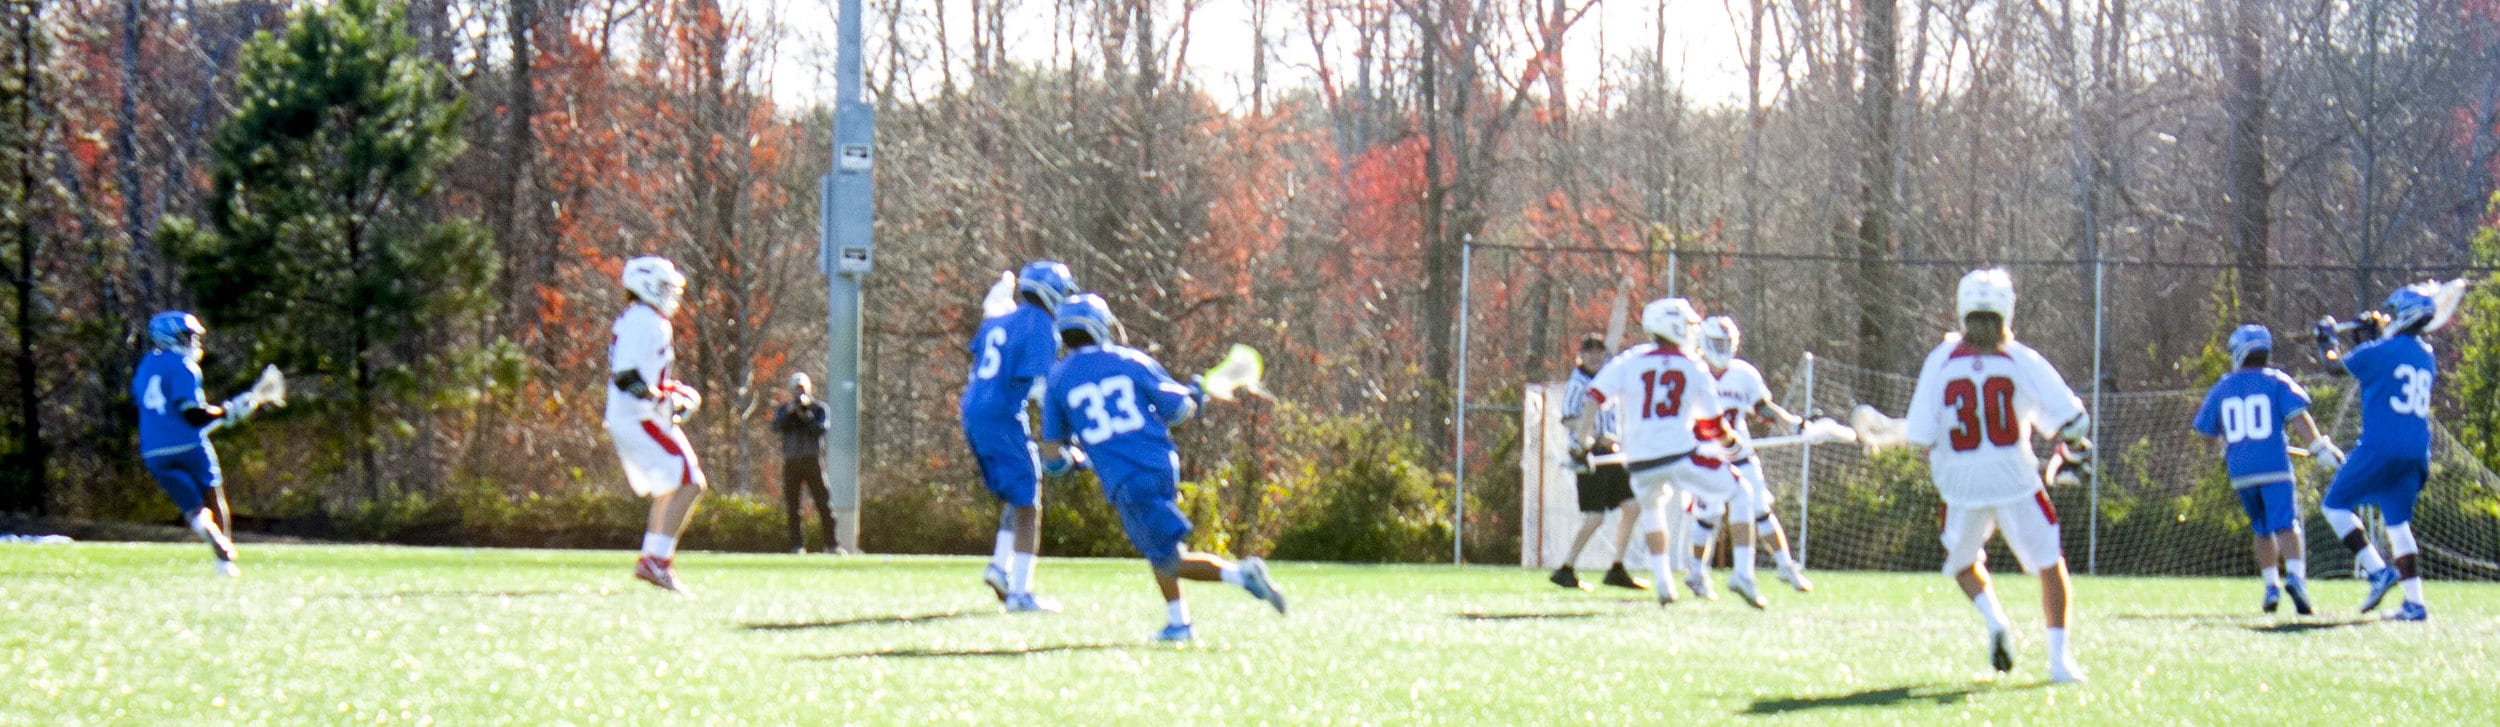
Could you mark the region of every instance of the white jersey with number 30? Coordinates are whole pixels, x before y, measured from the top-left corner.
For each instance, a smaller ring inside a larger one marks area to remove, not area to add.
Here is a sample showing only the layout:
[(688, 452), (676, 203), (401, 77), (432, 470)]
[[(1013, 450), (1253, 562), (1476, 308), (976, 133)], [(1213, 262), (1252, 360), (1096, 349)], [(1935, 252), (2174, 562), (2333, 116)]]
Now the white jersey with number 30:
[(1715, 379), (1702, 363), (1678, 351), (1653, 344), (1636, 346), (1606, 363), (1588, 388), (1589, 398), (1617, 416), (1623, 436), (1623, 452), (1627, 460), (1637, 462), (1691, 453), (1701, 444), (1694, 431), (1697, 422), (1718, 417), (1725, 411)]
[(2009, 340), (2000, 352), (1985, 352), (1964, 344), (1958, 336), (1949, 338), (1926, 358), (1905, 422), (1908, 441), (1928, 449), (1933, 479), (1945, 504), (1956, 506), (1986, 506), (2028, 498), (2043, 488), (2039, 461), (2031, 446), (2034, 430), (2060, 427), (2083, 413), (2082, 402), (2051, 364), (2029, 347)]

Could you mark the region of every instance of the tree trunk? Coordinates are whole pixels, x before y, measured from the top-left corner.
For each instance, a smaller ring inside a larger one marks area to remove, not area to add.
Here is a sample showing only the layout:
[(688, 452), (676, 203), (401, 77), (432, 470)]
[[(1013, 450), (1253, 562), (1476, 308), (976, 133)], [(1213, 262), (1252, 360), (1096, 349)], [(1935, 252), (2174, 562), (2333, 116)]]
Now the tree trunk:
[(2271, 285), (2267, 270), (2269, 257), (2269, 202), (2271, 194), (2264, 143), (2267, 109), (2262, 49), (2258, 23), (2268, 9), (2261, 0), (2233, 0), (2234, 6), (2224, 20), (2228, 25), (2225, 45), (2223, 109), (2227, 120), (2224, 163), (2227, 242), (2233, 254), (2242, 306), (2253, 316), (2263, 320), (2271, 310)]
[(1897, 294), (1892, 259), (1896, 164), (1898, 142), (1895, 115), (1899, 84), (1897, 51), (1898, 24), (1896, 0), (1870, 0), (1865, 5), (1863, 115), (1867, 143), (1861, 152), (1860, 217), (1855, 242), (1857, 257), (1855, 280), (1857, 340), (1861, 364), (1879, 370), (1899, 370), (1897, 309), (1902, 298)]
[(9, 32), (14, 36), (19, 92), (16, 105), (18, 133), (16, 201), (22, 208), (14, 216), (17, 253), (13, 278), (16, 346), (14, 357), (18, 452), (14, 464), (19, 471), (9, 492), (0, 496), (0, 510), (45, 514), (49, 489), (49, 453), (42, 429), (37, 340), (41, 316), (35, 314), (37, 251), (43, 240), (35, 229), (39, 196), (43, 194), (35, 166), (46, 144), (35, 106), (44, 90), (40, 84), (42, 68), (37, 50), (42, 4), (11, 7)]

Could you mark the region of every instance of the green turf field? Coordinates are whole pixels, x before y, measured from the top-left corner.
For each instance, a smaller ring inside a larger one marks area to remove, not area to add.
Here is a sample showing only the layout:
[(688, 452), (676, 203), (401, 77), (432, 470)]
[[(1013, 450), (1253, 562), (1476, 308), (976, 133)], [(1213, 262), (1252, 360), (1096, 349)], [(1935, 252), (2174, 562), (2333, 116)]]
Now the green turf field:
[(2346, 613), (2361, 593), (2349, 580), (2317, 586), (2327, 618), (2259, 617), (2253, 580), (2101, 578), (2080, 580), (2077, 644), (2091, 684), (2046, 687), (2034, 581), (2016, 576), (2000, 582), (2019, 635), (2018, 670), (2000, 681), (1985, 678), (1976, 617), (1943, 576), (1819, 572), (1817, 594), (1772, 593), (1773, 611), (1759, 614), (1727, 600), (1657, 609), (1643, 595), (1563, 592), (1523, 569), (1276, 564), (1296, 609), (1284, 619), (1230, 587), (1192, 589), (1200, 643), (1181, 650), (1146, 643), (1163, 614), (1140, 561), (1045, 561), (1039, 582), (1068, 612), (1034, 617), (999, 614), (973, 559), (685, 554), (679, 568), (698, 596), (674, 597), (630, 580), (628, 553), (247, 545), (243, 579), (214, 579), (201, 546), (85, 544), (0, 549), (0, 723), (340, 722), (533, 723), (985, 723), (989, 724), (1735, 722), (1759, 721), (2208, 723), (2500, 723), (2500, 586), (2432, 583), (2433, 624), (2355, 626)]

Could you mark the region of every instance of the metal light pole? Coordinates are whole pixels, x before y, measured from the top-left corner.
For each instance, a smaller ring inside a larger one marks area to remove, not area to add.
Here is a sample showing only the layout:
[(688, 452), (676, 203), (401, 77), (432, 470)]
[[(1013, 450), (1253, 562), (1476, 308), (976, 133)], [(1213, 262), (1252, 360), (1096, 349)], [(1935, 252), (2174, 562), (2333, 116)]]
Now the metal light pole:
[(860, 524), (859, 450), (860, 382), (862, 325), (861, 289), (873, 262), (873, 108), (863, 99), (862, 26), (861, 0), (840, 0), (833, 155), (834, 167), (820, 182), (820, 268), (828, 277), (828, 374), (823, 395), (830, 409), (830, 425), (825, 438), (825, 475), (838, 525), (838, 537), (846, 545), (857, 549)]
[(1457, 330), (1456, 388), (1453, 408), (1455, 445), (1453, 455), (1454, 490), (1453, 495), (1453, 564), (1464, 565), (1463, 534), (1465, 513), (1466, 443), (1468, 320), (1470, 316), (1470, 294), (1472, 279), (1472, 234), (1462, 237), (1462, 273)]

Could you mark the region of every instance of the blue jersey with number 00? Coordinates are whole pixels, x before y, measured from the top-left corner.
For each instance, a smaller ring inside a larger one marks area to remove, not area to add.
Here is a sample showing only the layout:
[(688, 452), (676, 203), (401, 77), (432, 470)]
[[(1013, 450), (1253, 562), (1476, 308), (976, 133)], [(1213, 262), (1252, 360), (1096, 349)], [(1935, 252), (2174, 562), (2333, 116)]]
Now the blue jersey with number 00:
[(2430, 445), (2429, 426), (2437, 363), (2429, 346), (2415, 335), (2400, 335), (2356, 347), (2343, 358), (2344, 366), (2360, 386), (2362, 413), (2359, 446), (2372, 448), (2385, 455), (2427, 458)]
[(131, 394), (139, 406), (139, 445), (143, 458), (179, 453), (199, 446), (207, 440), (201, 429), (184, 420), (182, 413), (186, 408), (204, 404), (198, 366), (186, 356), (170, 351), (156, 351), (146, 356), (139, 364), (131, 384)]
[(1086, 347), (1070, 354), (1049, 372), (1042, 412), (1043, 440), (1072, 444), (1083, 448), (1106, 487), (1137, 481), (1144, 475), (1176, 475), (1178, 458), (1166, 424), (1186, 418), (1195, 411), (1189, 387), (1174, 380), (1162, 366), (1138, 350), (1114, 345)]
[(967, 385), (960, 401), (960, 414), (967, 430), (992, 426), (1015, 426), (1021, 430), (1026, 401), (1033, 384), (1045, 376), (1056, 359), (1059, 343), (1049, 311), (1027, 302), (1008, 314), (987, 319), (981, 324), (969, 346), (972, 361)]
[(2201, 434), (2222, 439), (2225, 445), (2224, 459), (2233, 487), (2249, 487), (2291, 480), (2286, 423), (2308, 409), (2311, 400), (2305, 390), (2284, 373), (2272, 368), (2242, 369), (2225, 375), (2212, 387), (2194, 421), (2194, 428)]

